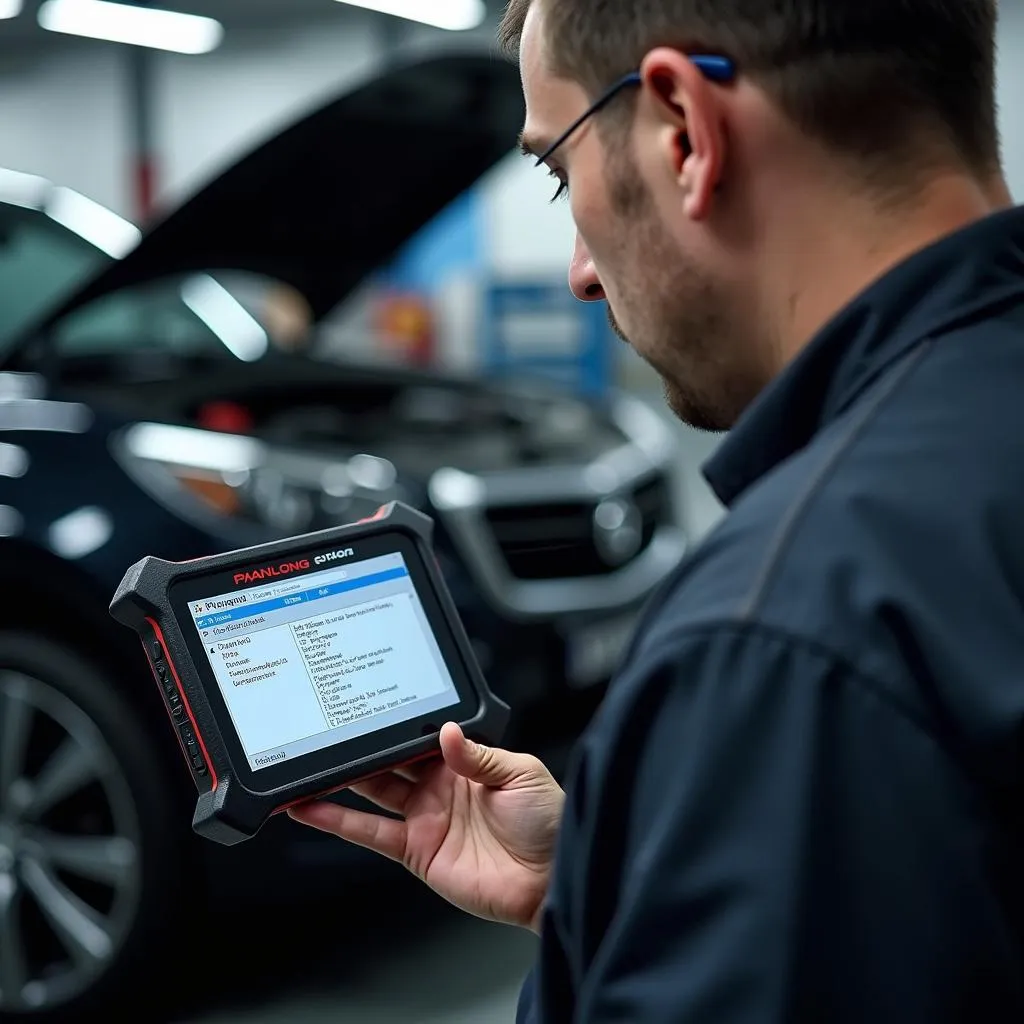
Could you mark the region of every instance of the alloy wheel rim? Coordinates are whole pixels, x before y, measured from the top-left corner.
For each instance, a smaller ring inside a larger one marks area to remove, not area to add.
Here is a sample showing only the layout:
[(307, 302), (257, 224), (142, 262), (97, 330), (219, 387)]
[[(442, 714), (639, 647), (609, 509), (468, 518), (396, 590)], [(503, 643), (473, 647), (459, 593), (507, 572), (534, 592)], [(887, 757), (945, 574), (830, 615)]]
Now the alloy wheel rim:
[(117, 957), (138, 911), (142, 877), (140, 823), (131, 788), (113, 752), (93, 720), (67, 696), (40, 679), (24, 673), (0, 670), (0, 1011), (37, 1011), (65, 1004), (91, 987)]

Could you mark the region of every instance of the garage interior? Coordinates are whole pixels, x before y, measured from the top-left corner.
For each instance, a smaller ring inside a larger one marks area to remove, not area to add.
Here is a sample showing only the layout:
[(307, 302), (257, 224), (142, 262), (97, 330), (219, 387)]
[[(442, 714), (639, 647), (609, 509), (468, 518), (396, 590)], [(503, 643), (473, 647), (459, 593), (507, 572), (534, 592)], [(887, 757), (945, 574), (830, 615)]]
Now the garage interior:
[[(140, 13), (170, 7), (194, 21), (108, 25), (123, 41), (89, 36), (109, 12), (84, 0), (0, 0), (0, 541), (6, 545), (4, 585), (30, 595), (0, 628), (0, 1014), (47, 1011), (42, 1020), (90, 1020), (91, 1007), (133, 1006), (138, 1019), (193, 1024), (482, 1024), (510, 1020), (536, 947), (533, 935), (463, 916), (392, 865), (336, 859), (335, 845), (298, 837), (301, 826), (281, 819), (244, 849), (207, 850), (187, 832), (192, 789), (175, 747), (150, 778), (135, 783), (127, 766), (173, 738), (153, 710), (159, 696), (135, 647), (105, 638), (112, 581), (147, 553), (179, 560), (353, 520), (396, 496), (441, 517), (452, 586), (485, 670), (523, 707), (522, 736), (563, 765), (656, 582), (655, 551), (694, 550), (723, 512), (699, 472), (721, 438), (678, 425), (665, 407), (657, 375), (611, 333), (602, 304), (575, 303), (565, 285), (574, 232), (567, 203), (550, 204), (551, 181), (515, 152), (516, 86), (505, 78), (492, 89), (445, 61), (494, 61), (499, 0), (404, 3), (321, 0), (180, 0), (126, 5)], [(507, 488), (590, 468), (630, 451), (645, 469), (586, 506), (555, 489), (483, 517), (507, 563), (492, 587), (459, 520), (435, 502), (440, 472), (478, 478), (500, 470)], [(1024, 196), (1024, 133), (1016, 114), (1024, 88), (1024, 4), (1003, 3), (1000, 78), (1005, 157), (1012, 188)], [(40, 816), (95, 786), (95, 803), (68, 811), (31, 849), (22, 816), (36, 800)], [(166, 988), (137, 989), (121, 948), (150, 942)], [(536, 532), (555, 520), (566, 533), (558, 548), (537, 548)], [(31, 566), (41, 550), (63, 583), (48, 590)], [(259, 447), (254, 466), (234, 464), (240, 438)], [(424, 77), (401, 78), (405, 65), (433, 61)], [(166, 948), (168, 938), (189, 955), (180, 968)], [(136, 935), (133, 915), (145, 905), (147, 929)], [(152, 863), (146, 859), (157, 835), (169, 838)], [(41, 864), (31, 884), (14, 867)], [(650, 581), (633, 586), (648, 555)]]

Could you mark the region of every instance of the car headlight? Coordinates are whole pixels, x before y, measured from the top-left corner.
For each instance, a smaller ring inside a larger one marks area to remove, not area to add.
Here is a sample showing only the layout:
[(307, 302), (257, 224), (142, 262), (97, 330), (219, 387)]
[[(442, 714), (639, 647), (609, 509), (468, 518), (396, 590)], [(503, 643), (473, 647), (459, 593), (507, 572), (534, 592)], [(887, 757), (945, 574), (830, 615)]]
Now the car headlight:
[(126, 429), (114, 440), (114, 455), (132, 478), (162, 504), (188, 519), (202, 514), (246, 520), (281, 533), (296, 533), (358, 519), (372, 514), (383, 503), (397, 497), (397, 473), (387, 460), (361, 453), (337, 458), (273, 446), (255, 438), (167, 424), (141, 423)]

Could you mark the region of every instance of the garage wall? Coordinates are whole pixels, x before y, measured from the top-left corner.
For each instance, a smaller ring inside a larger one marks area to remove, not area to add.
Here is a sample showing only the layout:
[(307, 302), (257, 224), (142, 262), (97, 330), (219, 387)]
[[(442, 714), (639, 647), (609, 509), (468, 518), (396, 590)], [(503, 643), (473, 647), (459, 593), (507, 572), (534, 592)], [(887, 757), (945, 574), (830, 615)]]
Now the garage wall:
[(123, 213), (130, 203), (130, 172), (125, 155), (124, 130), (127, 114), (124, 102), (124, 55), (114, 46), (88, 45), (80, 47), (59, 47), (58, 59), (48, 55), (45, 61), (29, 56), (4, 57), (0, 65), (0, 165), (40, 174), (70, 186)]
[[(217, 53), (197, 57), (153, 53), (154, 109), (159, 161), (159, 197), (172, 203), (276, 128), (372, 69), (380, 59), (382, 41), (368, 18), (350, 17), (325, 32), (312, 28), (269, 35), (234, 33)], [(134, 215), (125, 85), (130, 74), (125, 48), (87, 40), (75, 40), (69, 45), (51, 47), (46, 62), (0, 66), (0, 165), (35, 172), (75, 187), (127, 216)]]
[(168, 199), (190, 192), (253, 145), (311, 108), (368, 74), (379, 61), (381, 44), (368, 22), (354, 19), (344, 32), (321, 33), (314, 30), (294, 31), (270, 38), (259, 35), (233, 39), (231, 48), (202, 60), (175, 55), (162, 56), (155, 67), (156, 121), (161, 141), (161, 193)]
[[(172, 203), (277, 128), (372, 71), (384, 57), (387, 45), (399, 45), (411, 51), (492, 44), (495, 26), (489, 23), (473, 33), (443, 33), (339, 7), (334, 17), (322, 23), (271, 32), (231, 31), (220, 49), (211, 54), (191, 57), (151, 52), (155, 92), (155, 119), (160, 162), (159, 194)], [(76, 188), (126, 216), (133, 215), (131, 155), (127, 130), (129, 112), (125, 92), (130, 75), (127, 48), (92, 40), (48, 38), (44, 56), (0, 51), (0, 166), (37, 173)]]

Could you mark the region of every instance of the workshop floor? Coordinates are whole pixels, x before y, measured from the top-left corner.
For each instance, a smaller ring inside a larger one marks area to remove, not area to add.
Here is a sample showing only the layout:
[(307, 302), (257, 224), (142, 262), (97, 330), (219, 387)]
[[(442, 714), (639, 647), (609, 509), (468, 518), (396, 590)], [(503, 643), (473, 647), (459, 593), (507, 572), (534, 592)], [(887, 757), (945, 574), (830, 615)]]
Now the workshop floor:
[[(509, 1024), (514, 1020), (519, 987), (533, 960), (536, 939), (528, 932), (475, 920), (451, 908), (411, 879), (388, 886), (387, 917), (354, 929), (347, 921), (344, 907), (317, 906), (315, 921), (306, 907), (300, 923), (263, 914), (260, 925), (275, 937), (265, 939), (283, 951), (279, 963), (271, 956), (263, 957), (253, 970), (229, 972), (198, 1001), (206, 1010), (183, 1017), (180, 1024)], [(221, 922), (225, 930), (252, 941), (254, 921)]]
[[(388, 889), (387, 914), (376, 918), (372, 910), (320, 905), (300, 911), (293, 923), (264, 914), (256, 921), (222, 921), (227, 943), (241, 941), (264, 952), (249, 968), (220, 976), (200, 1002), (205, 1011), (184, 1016), (179, 1024), (440, 1024), (510, 1024), (514, 1019), (519, 987), (533, 960), (536, 941), (530, 933), (474, 920), (450, 907), (412, 879), (399, 879)], [(683, 509), (693, 537), (700, 537), (720, 515), (719, 507), (699, 475), (699, 466), (712, 451), (717, 439), (679, 428)]]

